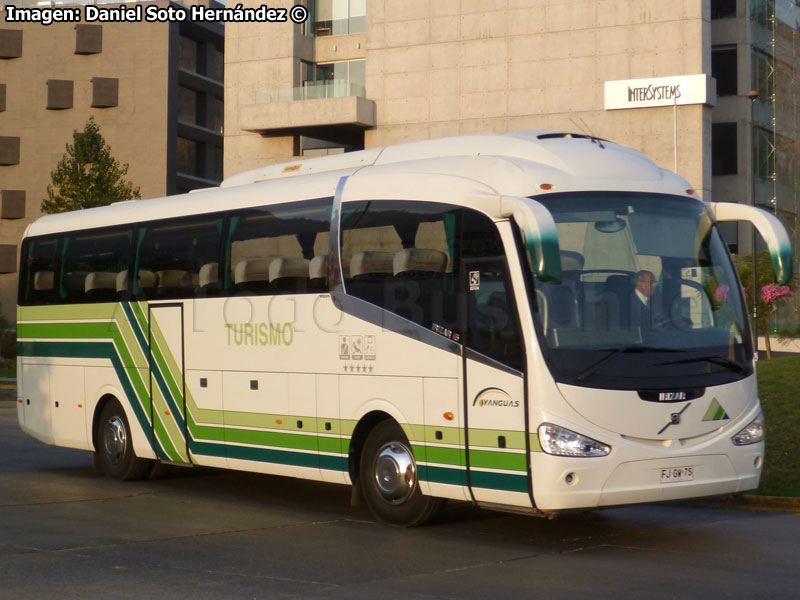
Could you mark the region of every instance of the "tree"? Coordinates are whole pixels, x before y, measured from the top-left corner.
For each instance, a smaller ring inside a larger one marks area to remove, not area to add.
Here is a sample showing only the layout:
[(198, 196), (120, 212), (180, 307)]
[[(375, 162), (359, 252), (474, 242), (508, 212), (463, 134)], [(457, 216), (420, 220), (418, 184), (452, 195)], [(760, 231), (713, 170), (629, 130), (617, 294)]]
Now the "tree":
[(91, 116), (82, 132), (73, 131), (73, 144), (66, 144), (66, 152), (51, 175), (52, 184), (47, 187), (48, 198), (43, 201), (41, 207), (43, 212), (50, 214), (107, 205), (118, 201), (141, 197), (139, 188), (123, 178), (128, 173), (128, 164), (121, 165), (111, 154), (110, 149), (99, 131), (99, 127)]

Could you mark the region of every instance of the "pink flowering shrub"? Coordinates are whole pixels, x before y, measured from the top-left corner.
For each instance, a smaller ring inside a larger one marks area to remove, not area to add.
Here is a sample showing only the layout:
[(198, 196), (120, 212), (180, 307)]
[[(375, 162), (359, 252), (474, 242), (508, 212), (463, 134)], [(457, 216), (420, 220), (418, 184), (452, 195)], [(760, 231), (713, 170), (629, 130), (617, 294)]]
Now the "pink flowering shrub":
[(714, 297), (717, 303), (724, 303), (728, 301), (730, 294), (730, 287), (726, 285), (721, 285), (715, 290)]
[(788, 285), (781, 286), (775, 283), (771, 283), (762, 287), (761, 292), (763, 301), (768, 305), (772, 305), (780, 298), (786, 296), (790, 293), (790, 289)]

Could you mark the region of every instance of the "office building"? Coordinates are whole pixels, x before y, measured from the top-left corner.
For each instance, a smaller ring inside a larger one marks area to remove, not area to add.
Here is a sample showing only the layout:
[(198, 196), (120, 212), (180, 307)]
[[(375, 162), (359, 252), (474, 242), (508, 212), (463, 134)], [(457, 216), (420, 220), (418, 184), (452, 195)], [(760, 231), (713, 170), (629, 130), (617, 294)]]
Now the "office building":
[[(226, 30), (226, 86), (225, 175), (294, 157), (324, 154), (443, 136), (528, 129), (545, 129), (589, 134), (638, 148), (662, 166), (680, 172), (706, 199), (755, 202), (775, 211), (797, 236), (798, 73), (800, 9), (796, 0), (410, 0), (307, 0), (311, 18), (304, 24), (230, 23)], [(733, 227), (724, 232), (733, 250), (749, 251), (749, 236)], [(747, 97), (751, 89), (759, 92), (756, 101)]]
[[(44, 24), (32, 22), (7, 22), (5, 9), (0, 27), (0, 225), (0, 304), (4, 318), (13, 321), (16, 293), (19, 243), (27, 224), (38, 217), (52, 172), (62, 157), (74, 131), (82, 131), (89, 117), (93, 116), (115, 159), (130, 166), (126, 179), (139, 187), (143, 198), (162, 196), (218, 184), (222, 176), (223, 80), (224, 27), (219, 23), (171, 22), (87, 22), (82, 4), (56, 3), (58, 8), (80, 8), (82, 21)], [(165, 0), (156, 2), (95, 5), (102, 10), (141, 5), (178, 6)], [(19, 1), (6, 3), (21, 7), (51, 7), (48, 3)]]

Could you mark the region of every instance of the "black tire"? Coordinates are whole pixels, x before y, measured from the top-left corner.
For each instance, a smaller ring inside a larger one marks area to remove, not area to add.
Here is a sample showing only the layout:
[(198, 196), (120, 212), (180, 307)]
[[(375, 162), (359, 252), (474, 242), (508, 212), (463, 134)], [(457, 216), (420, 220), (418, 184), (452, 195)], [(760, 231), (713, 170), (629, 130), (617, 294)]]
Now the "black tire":
[(399, 525), (409, 526), (419, 526), (430, 522), (438, 515), (445, 503), (444, 499), (423, 495), (419, 488), (417, 467), (408, 441), (401, 427), (393, 420), (380, 421), (368, 435), (361, 455), (360, 466), (360, 482), (365, 500), (373, 515), (380, 520)]
[(153, 461), (139, 458), (134, 454), (130, 427), (124, 411), (117, 400), (111, 400), (105, 404), (101, 412), (95, 439), (95, 462), (103, 473), (110, 478), (125, 481), (142, 479), (148, 476), (153, 465)]

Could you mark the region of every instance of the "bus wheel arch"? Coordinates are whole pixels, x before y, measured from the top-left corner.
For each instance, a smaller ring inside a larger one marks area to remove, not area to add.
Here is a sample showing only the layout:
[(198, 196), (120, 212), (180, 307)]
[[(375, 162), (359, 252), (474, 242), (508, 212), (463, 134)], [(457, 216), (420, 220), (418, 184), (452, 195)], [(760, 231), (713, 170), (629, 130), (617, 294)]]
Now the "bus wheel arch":
[(355, 486), (360, 483), (360, 464), (362, 451), (367, 438), (371, 431), (381, 422), (385, 420), (395, 420), (390, 414), (382, 411), (374, 410), (361, 417), (354, 430), (350, 441), (348, 461), (348, 471), (351, 480)]
[(116, 397), (110, 394), (106, 394), (98, 401), (93, 418), (92, 434), (95, 468), (110, 478), (125, 481), (143, 479), (147, 477), (153, 465), (153, 461), (137, 457), (134, 451), (130, 423), (122, 405)]
[(377, 519), (398, 525), (409, 526), (425, 525), (436, 517), (444, 505), (444, 499), (423, 495), (419, 485), (418, 471), (411, 446), (400, 424), (385, 413), (372, 413), (369, 420), (362, 419), (354, 434), (351, 446), (350, 464), (351, 478), (356, 470), (358, 475), (357, 483), (370, 510)]

